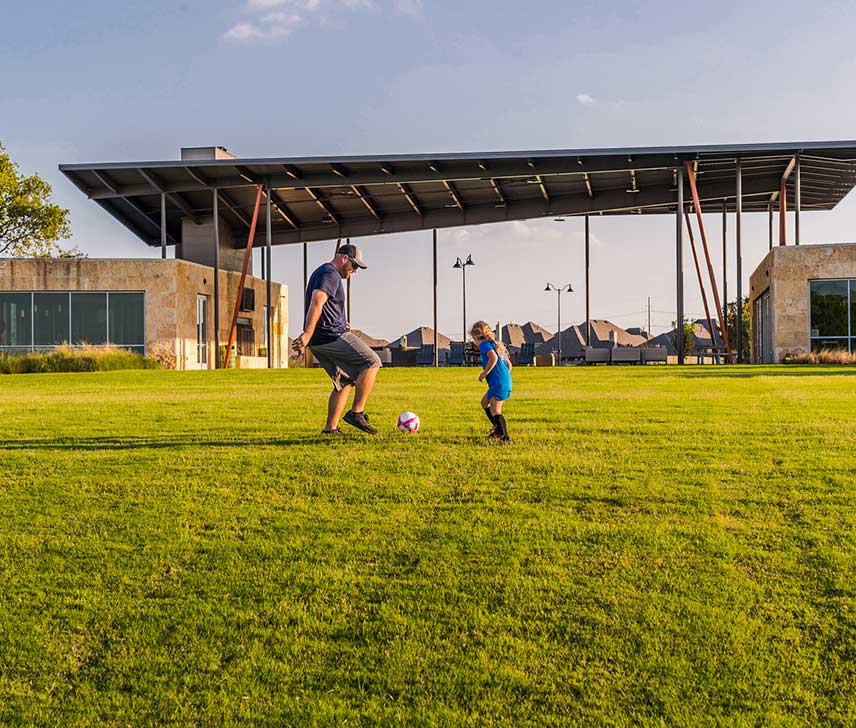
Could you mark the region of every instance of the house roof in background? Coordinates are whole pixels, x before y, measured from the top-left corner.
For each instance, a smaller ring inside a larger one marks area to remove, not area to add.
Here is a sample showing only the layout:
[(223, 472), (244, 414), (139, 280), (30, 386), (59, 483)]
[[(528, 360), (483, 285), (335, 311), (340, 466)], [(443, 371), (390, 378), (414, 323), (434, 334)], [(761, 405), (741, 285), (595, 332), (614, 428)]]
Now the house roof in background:
[[(426, 326), (421, 326), (405, 334), (408, 348), (419, 347), (425, 344), (434, 344), (434, 329)], [(452, 340), (448, 337), (438, 332), (438, 350), (450, 349)], [(389, 343), (389, 348), (400, 348), (403, 336)]]

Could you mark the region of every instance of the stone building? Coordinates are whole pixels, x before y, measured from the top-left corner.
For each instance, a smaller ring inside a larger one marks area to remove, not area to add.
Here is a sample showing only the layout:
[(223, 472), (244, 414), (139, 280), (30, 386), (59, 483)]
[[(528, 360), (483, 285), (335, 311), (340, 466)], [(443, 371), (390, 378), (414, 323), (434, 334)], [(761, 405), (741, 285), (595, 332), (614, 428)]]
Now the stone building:
[[(158, 358), (166, 366), (179, 369), (216, 369), (218, 341), (222, 365), (235, 307), (239, 303), (233, 352), (229, 364), (243, 368), (286, 367), (288, 362), (287, 287), (270, 280), (271, 332), (266, 314), (267, 280), (254, 277), (250, 255), (241, 301), (237, 297), (247, 244), (246, 231), (251, 222), (225, 191), (216, 194), (224, 203), (219, 209), (194, 206), (181, 193), (164, 191), (158, 195), (160, 210), (147, 210), (130, 197), (122, 196), (114, 201), (98, 200), (101, 205), (151, 248), (161, 244), (162, 259), (0, 259), (0, 353), (46, 350), (63, 345), (116, 345)], [(108, 165), (110, 171), (94, 171), (95, 178), (112, 190), (118, 182), (111, 175), (129, 175), (158, 190), (163, 182), (147, 169)], [(206, 160), (215, 163), (236, 159), (221, 147), (182, 148), (180, 165)], [(218, 270), (218, 304), (215, 308), (214, 270)], [(167, 258), (167, 241), (175, 257)], [(214, 331), (214, 321), (219, 318), (219, 331)], [(75, 177), (74, 183), (91, 195)]]
[[(0, 259), (0, 353), (48, 350), (60, 345), (116, 345), (158, 358), (165, 366), (181, 369), (209, 369), (215, 367), (214, 306), (213, 268), (196, 262), (177, 259)], [(267, 367), (265, 303), (266, 281), (247, 275), (236, 326), (236, 366), (246, 368)], [(287, 367), (287, 288), (272, 282), (272, 367)], [(241, 273), (221, 268), (219, 284), (221, 346), (227, 341)]]
[(753, 363), (782, 363), (786, 356), (831, 349), (856, 352), (856, 243), (773, 247), (750, 277), (751, 329), (751, 354)]

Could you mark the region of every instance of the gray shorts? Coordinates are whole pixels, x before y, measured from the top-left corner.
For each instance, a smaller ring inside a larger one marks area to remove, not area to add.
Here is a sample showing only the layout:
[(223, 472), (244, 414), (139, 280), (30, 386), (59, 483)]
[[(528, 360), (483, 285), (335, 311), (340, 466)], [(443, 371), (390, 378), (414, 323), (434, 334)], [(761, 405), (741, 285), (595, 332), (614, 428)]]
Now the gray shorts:
[(314, 357), (331, 378), (335, 389), (339, 391), (345, 387), (355, 384), (358, 376), (363, 370), (375, 367), (381, 367), (381, 361), (377, 354), (352, 332), (346, 332), (334, 341), (309, 347)]

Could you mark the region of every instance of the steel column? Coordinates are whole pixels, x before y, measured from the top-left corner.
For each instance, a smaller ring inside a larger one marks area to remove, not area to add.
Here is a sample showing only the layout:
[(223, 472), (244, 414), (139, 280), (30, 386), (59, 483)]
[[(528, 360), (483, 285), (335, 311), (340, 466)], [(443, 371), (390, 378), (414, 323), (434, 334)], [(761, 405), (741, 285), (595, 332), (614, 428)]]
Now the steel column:
[(586, 274), (585, 278), (586, 298), (586, 347), (590, 346), (590, 333), (591, 331), (590, 320), (590, 238), (589, 215), (585, 215), (585, 256)]
[[(726, 357), (730, 359), (731, 352), (725, 319), (718, 292), (702, 216), (702, 211), (698, 193), (695, 174), (690, 163), (688, 161), (687, 170), (702, 244), (704, 252), (716, 310)], [(715, 343), (714, 333), (711, 329), (712, 343)]]
[(684, 334), (683, 330), (684, 312), (683, 285), (683, 230), (684, 222), (682, 216), (684, 205), (684, 170), (683, 165), (679, 165), (676, 170), (677, 184), (676, 229), (676, 286), (677, 292), (676, 309), (676, 345), (678, 365), (684, 365)]
[[(352, 322), (351, 321), (351, 279), (350, 276), (347, 280), (346, 291), (346, 314), (348, 323)], [(350, 238), (346, 238), (346, 243), (350, 246)]]
[(214, 330), (215, 356), (215, 369), (220, 369), (220, 357), (219, 338), (220, 334), (219, 323), (220, 319), (219, 288), (219, 223), (218, 192), (215, 187), (213, 190), (213, 213), (214, 235)]
[(232, 347), (235, 343), (237, 320), (242, 300), (245, 281), (251, 258), (256, 226), (262, 193), (262, 186), (258, 185), (257, 196), (254, 207), (254, 211), (241, 271), (237, 293), (230, 324), (225, 357), (224, 362), (224, 367), (228, 368)]
[(304, 302), (303, 314), (305, 319), (307, 311), (305, 294), (308, 284), (308, 244), (304, 242), (303, 245), (303, 280)]
[(800, 245), (800, 221), (801, 199), (801, 185), (800, 162), (800, 154), (798, 151), (795, 155), (795, 198), (794, 202), (795, 214), (795, 245)]
[(786, 182), (786, 178), (782, 177), (780, 184), (779, 205), (779, 245), (784, 246), (787, 244), (786, 239), (787, 234), (786, 219), (786, 197), (787, 193)]
[(727, 290), (727, 202), (723, 199), (722, 210), (722, 276), (723, 300), (725, 308), (726, 322), (727, 324), (727, 307), (728, 303)]
[(161, 193), (160, 219), (161, 225), (161, 244), (162, 260), (167, 258), (166, 242), (167, 240), (166, 227), (166, 193)]
[(435, 228), (433, 231), (433, 316), (434, 340), (433, 367), (438, 367), (439, 356), (438, 349), (438, 272), (437, 237), (437, 231)]
[(694, 241), (694, 237), (688, 212), (685, 208), (684, 214), (696, 271), (705, 313), (708, 329), (711, 335), (712, 345), (715, 345), (714, 331), (710, 315), (707, 297), (705, 290), (696, 248)]
[(557, 292), (557, 342), (558, 360), (557, 365), (561, 366), (562, 357), (561, 342), (561, 287)]
[(266, 247), (265, 252), (267, 265), (266, 266), (266, 292), (267, 308), (266, 312), (267, 324), (267, 340), (266, 344), (267, 352), (267, 367), (272, 369), (272, 346), (273, 336), (272, 325), (273, 321), (272, 312), (272, 288), (271, 265), (272, 232), (271, 219), (271, 192), (269, 182), (267, 186), (266, 203)]
[(772, 199), (768, 204), (768, 227), (769, 229), (768, 233), (769, 237), (768, 246), (768, 250), (772, 250), (773, 244), (773, 233), (774, 221), (773, 204)]
[(742, 190), (742, 160), (738, 158), (736, 164), (736, 262), (737, 284), (736, 319), (736, 334), (737, 340), (736, 345), (737, 363), (742, 363), (743, 356), (742, 347), (742, 329), (743, 305), (742, 282), (742, 209), (743, 205)]
[[(303, 244), (303, 296), (304, 304), (303, 308), (304, 322), (303, 324), (305, 328), (305, 323), (307, 311), (306, 294), (308, 283), (308, 251), (307, 247), (308, 245), (305, 241)], [(303, 363), (304, 367), (308, 367), (308, 359), (303, 356)]]

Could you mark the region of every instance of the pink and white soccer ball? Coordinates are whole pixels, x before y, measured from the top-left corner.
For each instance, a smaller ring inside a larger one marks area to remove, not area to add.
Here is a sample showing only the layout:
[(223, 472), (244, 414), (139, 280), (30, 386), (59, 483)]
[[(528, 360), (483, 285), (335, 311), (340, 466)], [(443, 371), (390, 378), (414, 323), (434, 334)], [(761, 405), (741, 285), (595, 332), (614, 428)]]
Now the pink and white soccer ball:
[(420, 426), (420, 421), (418, 416), (414, 413), (409, 411), (405, 411), (398, 416), (397, 426), (400, 431), (404, 433), (414, 433), (418, 431)]

